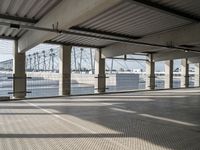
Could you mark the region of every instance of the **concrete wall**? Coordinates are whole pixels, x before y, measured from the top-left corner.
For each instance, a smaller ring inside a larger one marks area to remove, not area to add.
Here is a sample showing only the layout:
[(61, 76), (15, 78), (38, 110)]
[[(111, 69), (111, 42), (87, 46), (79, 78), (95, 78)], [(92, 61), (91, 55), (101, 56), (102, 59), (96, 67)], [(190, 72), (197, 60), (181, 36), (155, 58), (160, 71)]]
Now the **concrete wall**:
[(136, 89), (134, 88), (138, 88), (139, 82), (139, 74), (131, 74), (121, 73), (119, 74), (110, 74), (106, 76), (110, 77), (106, 79), (106, 84), (110, 86), (125, 87), (130, 87)]

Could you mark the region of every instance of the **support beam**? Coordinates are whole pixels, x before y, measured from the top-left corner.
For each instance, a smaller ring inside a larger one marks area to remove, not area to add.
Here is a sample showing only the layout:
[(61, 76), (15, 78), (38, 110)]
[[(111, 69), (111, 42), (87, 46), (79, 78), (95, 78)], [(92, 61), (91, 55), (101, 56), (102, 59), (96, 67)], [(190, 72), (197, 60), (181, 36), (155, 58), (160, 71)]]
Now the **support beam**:
[[(116, 60), (126, 60), (139, 61), (147, 61), (147, 59), (143, 59), (131, 58), (123, 58), (111, 57), (107, 57), (107, 59)], [(141, 54), (140, 56), (142, 56)], [(125, 54), (125, 56), (126, 56), (126, 55)]]
[(161, 50), (161, 48), (150, 46), (139, 45), (129, 44), (116, 43), (116, 44), (111, 45), (104, 48), (102, 48), (102, 57), (105, 58), (113, 57), (122, 55), (127, 54), (133, 54), (137, 52), (137, 53), (139, 52), (140, 53), (148, 51), (151, 52), (151, 51), (154, 52), (158, 50)]
[(148, 61), (146, 63), (146, 89), (153, 90), (155, 89), (155, 62), (153, 60), (153, 54), (149, 54), (148, 59)]
[(60, 45), (73, 46), (81, 47), (90, 48), (102, 48), (94, 45), (81, 44), (73, 43), (60, 42), (52, 41), (47, 41), (43, 43), (53, 44)]
[(200, 57), (190, 57), (192, 58), (188, 58), (188, 62), (189, 64), (193, 64), (200, 63)]
[(71, 91), (71, 52), (72, 46), (67, 46), (63, 45), (60, 47), (59, 58), (59, 72), (60, 76), (59, 83), (59, 95), (65, 96), (69, 96)]
[(188, 88), (189, 86), (189, 68), (188, 59), (182, 59), (181, 62), (181, 87), (184, 88)]
[(38, 22), (38, 20), (33, 19), (29, 18), (14, 16), (13, 16), (5, 14), (0, 14), (0, 19), (3, 19), (11, 21), (15, 21), (19, 22), (30, 23), (34, 24)]
[(200, 56), (200, 51), (198, 51), (192, 52), (194, 51), (185, 52), (184, 49), (180, 50), (178, 50), (175, 48), (169, 48), (163, 47), (151, 46), (135, 44), (125, 43), (127, 44), (121, 43), (116, 43), (103, 48), (102, 49), (102, 54), (103, 58), (118, 56), (126, 54), (142, 53), (154, 52), (154, 58), (152, 58), (156, 61), (161, 61), (173, 59), (189, 58), (190, 57)]
[(14, 98), (25, 98), (26, 94), (26, 82), (25, 65), (25, 53), (18, 53), (18, 41), (15, 41), (14, 46), (14, 56), (13, 67), (14, 65), (13, 72), (13, 88)]
[(178, 59), (189, 58), (199, 56), (200, 58), (200, 53), (192, 52), (183, 52), (175, 50), (171, 51), (167, 51), (159, 52), (154, 54), (154, 61), (162, 61), (174, 59)]
[(98, 93), (104, 93), (106, 88), (106, 81), (105, 66), (105, 58), (104, 60), (101, 56), (101, 49), (96, 49), (95, 54), (95, 73), (97, 76), (97, 80), (95, 86), (96, 89)]
[(0, 35), (0, 39), (15, 40), (17, 40), (17, 38), (16, 37), (4, 36)]
[(172, 89), (173, 87), (173, 60), (168, 60), (166, 61), (165, 62), (165, 88), (168, 89)]
[(141, 5), (145, 7), (147, 7), (151, 9), (153, 9), (162, 13), (163, 13), (174, 16), (180, 18), (194, 22), (199, 22), (200, 20), (200, 18), (197, 16), (192, 15), (187, 13), (183, 11), (177, 10), (168, 6), (163, 5), (156, 2), (152, 2), (151, 0), (129, 0), (129, 1), (139, 5)]
[(200, 61), (199, 63), (195, 63), (194, 66), (195, 71), (194, 69), (195, 72), (194, 77), (194, 87), (199, 87), (200, 85)]
[(142, 38), (139, 36), (134, 36), (126, 35), (118, 33), (114, 33), (106, 31), (97, 30), (85, 28), (77, 26), (74, 26), (70, 28), (70, 30), (75, 31), (86, 33), (98, 35), (108, 36), (111, 37), (120, 38), (129, 39), (136, 40)]
[[(52, 28), (52, 25), (56, 25), (58, 22), (58, 29), (61, 30), (66, 30), (73, 26), (77, 25), (87, 20), (112, 7), (122, 1), (120, 0), (114, 0), (110, 1), (106, 0), (81, 0), (77, 1), (73, 0), (63, 0), (37, 23), (34, 26), (48, 28)], [(22, 52), (26, 51), (37, 45), (42, 42), (47, 41), (57, 36), (59, 34), (57, 33), (50, 32), (44, 31), (37, 31), (33, 30), (35, 31), (30, 31), (26, 33), (23, 37), (19, 39), (19, 51)]]

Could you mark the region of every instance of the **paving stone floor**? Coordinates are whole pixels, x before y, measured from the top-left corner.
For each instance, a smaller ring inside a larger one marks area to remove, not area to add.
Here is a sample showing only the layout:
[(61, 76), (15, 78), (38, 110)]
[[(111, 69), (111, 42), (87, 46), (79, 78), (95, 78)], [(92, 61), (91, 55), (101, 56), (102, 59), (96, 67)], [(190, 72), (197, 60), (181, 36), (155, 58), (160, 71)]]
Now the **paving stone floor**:
[(168, 90), (149, 92), (124, 93), (90, 96), (79, 96), (44, 99), (34, 99), (18, 101), (0, 102), (0, 150), (165, 150), (169, 149), (174, 150), (200, 150), (200, 89), (196, 88), (194, 89)]

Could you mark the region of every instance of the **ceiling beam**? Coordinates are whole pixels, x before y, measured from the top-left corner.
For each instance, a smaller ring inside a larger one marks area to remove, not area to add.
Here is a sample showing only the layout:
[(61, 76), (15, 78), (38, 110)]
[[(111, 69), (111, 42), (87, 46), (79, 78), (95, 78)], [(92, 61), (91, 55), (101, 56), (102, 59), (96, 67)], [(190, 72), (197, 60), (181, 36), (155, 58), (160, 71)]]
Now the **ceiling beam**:
[(84, 44), (74, 43), (61, 42), (51, 41), (47, 41), (43, 43), (54, 44), (60, 45), (73, 46), (81, 47), (92, 48), (103, 48), (101, 46), (91, 45)]
[(190, 57), (192, 58), (188, 58), (188, 63), (191, 64), (200, 63), (200, 57)]
[(141, 59), (137, 58), (139, 59), (135, 58), (126, 58), (112, 57), (107, 57), (106, 59), (120, 60), (129, 60), (142, 61), (149, 61), (146, 59)]
[(141, 5), (147, 7), (151, 9), (153, 9), (157, 11), (171, 15), (177, 17), (187, 20), (194, 22), (200, 22), (200, 18), (199, 16), (195, 16), (183, 11), (174, 9), (174, 8), (167, 6), (162, 5), (158, 3), (153, 2), (150, 0), (128, 0), (136, 4)]
[(0, 39), (11, 40), (17, 40), (17, 38), (15, 37), (6, 36), (0, 35)]
[(86, 28), (81, 27), (77, 26), (74, 26), (70, 28), (70, 30), (75, 31), (82, 32), (86, 33), (95, 34), (106, 36), (109, 36), (119, 38), (133, 39), (134, 40), (142, 38), (143, 37), (138, 36), (134, 36), (128, 35), (117, 33), (110, 32), (98, 30)]
[(16, 21), (21, 22), (34, 24), (37, 23), (38, 20), (28, 18), (15, 16), (8, 15), (2, 14), (0, 14), (0, 19), (3, 19), (12, 21)]
[(102, 48), (102, 57), (105, 58), (119, 56), (126, 54), (130, 54), (134, 55), (136, 53), (144, 53), (142, 54), (149, 52), (147, 53), (161, 51), (167, 50), (165, 49), (152, 46), (148, 46), (140, 45), (130, 44), (116, 43), (111, 45), (110, 45), (104, 48)]
[(163, 61), (167, 60), (180, 59), (193, 57), (200, 56), (200, 53), (190, 52), (186, 52), (174, 50), (175, 51), (167, 51), (163, 52), (155, 53), (153, 56), (154, 61)]
[[(47, 32), (57, 34), (62, 34), (75, 35), (79, 36), (88, 37), (94, 38), (101, 39), (109, 41), (123, 43), (139, 45), (155, 47), (171, 49), (175, 49), (183, 51), (189, 51), (196, 52), (200, 53), (200, 50), (188, 48), (174, 46), (172, 45), (165, 45), (153, 43), (147, 43), (142, 41), (138, 41), (131, 39), (121, 39), (113, 37), (104, 36), (100, 35), (96, 35), (88, 33), (74, 32), (75, 31), (60, 30), (48, 28), (35, 26), (31, 25), (27, 25), (13, 24), (2, 22), (0, 22), (0, 25), (3, 26), (13, 27), (19, 29), (24, 29), (36, 31), (41, 32)], [(52, 39), (51, 37), (49, 40), (44, 40), (47, 41), (48, 41)]]

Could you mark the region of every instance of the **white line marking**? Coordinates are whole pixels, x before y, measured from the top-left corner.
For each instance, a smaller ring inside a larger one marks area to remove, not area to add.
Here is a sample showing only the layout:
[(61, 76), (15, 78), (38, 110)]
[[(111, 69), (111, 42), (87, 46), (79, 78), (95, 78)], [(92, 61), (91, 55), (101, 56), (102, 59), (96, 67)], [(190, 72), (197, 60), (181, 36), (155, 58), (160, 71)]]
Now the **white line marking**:
[(186, 122), (176, 120), (163, 117), (160, 117), (147, 114), (138, 114), (141, 116), (155, 119), (166, 121), (175, 123), (184, 125), (189, 126), (199, 126), (196, 124), (194, 124)]
[(122, 109), (118, 108), (113, 108), (115, 107), (109, 109), (111, 109), (117, 111), (128, 113), (133, 113), (131, 114), (136, 113), (137, 113), (137, 115), (149, 118), (158, 119), (156, 120), (161, 120), (174, 123), (188, 126), (198, 127), (200, 125), (190, 123), (177, 120), (167, 118), (163, 117), (155, 116), (147, 114), (140, 114), (135, 111)]
[[(35, 104), (28, 102), (24, 100), (23, 100), (24, 102), (43, 111), (50, 114), (55, 117), (63, 121), (67, 122), (76, 126), (88, 132), (95, 134), (100, 134), (96, 132), (91, 130), (91, 129), (85, 127), (74, 122), (64, 118), (58, 115), (53, 113), (53, 112), (47, 110)], [(106, 140), (114, 144), (123, 148), (127, 150), (131, 150), (130, 147), (128, 147), (119, 142), (116, 142), (110, 139), (106, 138), (103, 139)]]
[(58, 115), (53, 113), (54, 112), (52, 112), (48, 110), (44, 109), (41, 107), (37, 105), (32, 103), (26, 102), (27, 103), (39, 109), (40, 109), (45, 112), (50, 114), (59, 119), (69, 123), (78, 127), (86, 131), (91, 133), (95, 133), (95, 132), (91, 130), (80, 125), (73, 122)]
[(109, 109), (111, 109), (117, 111), (128, 113), (132, 113), (132, 114), (137, 112), (135, 111), (122, 109), (120, 108), (113, 108), (115, 107)]

